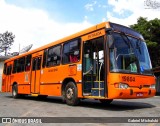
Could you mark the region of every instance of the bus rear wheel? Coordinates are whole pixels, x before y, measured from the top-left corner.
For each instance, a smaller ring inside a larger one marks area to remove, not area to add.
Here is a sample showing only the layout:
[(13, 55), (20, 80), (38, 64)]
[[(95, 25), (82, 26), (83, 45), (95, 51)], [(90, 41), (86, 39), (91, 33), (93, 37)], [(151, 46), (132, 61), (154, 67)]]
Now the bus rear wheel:
[(12, 97), (14, 98), (18, 98), (19, 97), (18, 93), (18, 89), (17, 84), (14, 84), (12, 87)]
[(106, 105), (110, 104), (113, 100), (114, 99), (99, 99), (99, 100), (102, 104)]
[(72, 82), (68, 82), (65, 88), (65, 99), (67, 104), (73, 106), (78, 105), (78, 104), (80, 100), (78, 98), (78, 94), (76, 85)]

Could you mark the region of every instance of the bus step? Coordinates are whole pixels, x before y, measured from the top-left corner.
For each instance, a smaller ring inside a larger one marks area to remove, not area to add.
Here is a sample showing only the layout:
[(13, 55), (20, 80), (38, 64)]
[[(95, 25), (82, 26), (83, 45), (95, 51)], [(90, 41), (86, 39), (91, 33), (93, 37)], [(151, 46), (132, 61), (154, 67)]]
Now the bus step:
[(39, 95), (37, 94), (31, 94), (31, 96), (36, 97)]
[(97, 88), (92, 88), (92, 89), (91, 93), (92, 91), (92, 96), (104, 96), (104, 88), (99, 88), (101, 89)]
[(83, 93), (83, 96), (90, 96), (92, 94), (90, 93)]

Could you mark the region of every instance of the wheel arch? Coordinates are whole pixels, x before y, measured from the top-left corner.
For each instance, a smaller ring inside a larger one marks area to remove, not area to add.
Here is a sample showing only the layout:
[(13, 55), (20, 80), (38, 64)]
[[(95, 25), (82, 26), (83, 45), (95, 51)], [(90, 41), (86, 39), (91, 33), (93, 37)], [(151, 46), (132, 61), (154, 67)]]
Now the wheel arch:
[(18, 90), (18, 83), (16, 82), (15, 81), (12, 85), (12, 97), (16, 99), (17, 98), (19, 97)]
[(19, 84), (17, 82), (13, 82), (12, 86), (17, 85)]
[(13, 82), (12, 85), (11, 89), (13, 89), (13, 86), (16, 85), (17, 85), (17, 89), (18, 87), (18, 83), (17, 82)]
[(75, 82), (74, 83), (77, 88), (77, 85), (74, 79), (70, 77), (71, 78), (65, 78), (62, 83), (61, 92), (63, 97), (64, 91), (65, 93), (65, 88), (67, 84), (67, 83), (71, 81), (71, 82)]
[(62, 84), (62, 101), (67, 103), (69, 105), (74, 106), (79, 104), (80, 100), (78, 97), (78, 92), (77, 85), (74, 79), (72, 78), (68, 78), (64, 79), (64, 80)]

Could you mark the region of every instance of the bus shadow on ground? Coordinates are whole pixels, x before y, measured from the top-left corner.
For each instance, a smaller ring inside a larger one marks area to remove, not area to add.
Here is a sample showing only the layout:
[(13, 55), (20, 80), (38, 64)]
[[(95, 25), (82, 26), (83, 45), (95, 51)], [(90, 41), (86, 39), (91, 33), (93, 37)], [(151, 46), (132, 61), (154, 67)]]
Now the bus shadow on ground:
[(97, 102), (93, 101), (91, 102), (87, 101), (81, 102), (81, 106), (92, 108), (99, 109), (109, 110), (116, 111), (121, 111), (134, 110), (139, 109), (152, 108), (157, 107), (149, 103), (139, 102), (138, 101), (136, 102), (124, 100), (115, 100), (110, 104), (106, 105), (101, 103), (98, 101)]
[[(130, 100), (114, 100), (111, 104), (105, 105), (101, 103), (97, 100), (85, 99), (86, 100), (81, 100), (80, 105), (79, 103), (78, 107), (84, 107), (98, 109), (108, 110), (115, 111), (121, 111), (134, 110), (139, 109), (152, 108), (157, 107), (151, 104), (146, 102), (136, 101), (137, 102)], [(62, 104), (66, 105), (66, 103), (63, 103), (61, 97), (50, 97), (50, 96), (46, 98), (41, 98), (35, 97), (28, 96), (24, 97), (21, 97), (17, 99), (30, 100), (34, 100), (40, 102), (45, 102), (57, 104)], [(12, 96), (6, 96), (4, 97), (12, 98)]]

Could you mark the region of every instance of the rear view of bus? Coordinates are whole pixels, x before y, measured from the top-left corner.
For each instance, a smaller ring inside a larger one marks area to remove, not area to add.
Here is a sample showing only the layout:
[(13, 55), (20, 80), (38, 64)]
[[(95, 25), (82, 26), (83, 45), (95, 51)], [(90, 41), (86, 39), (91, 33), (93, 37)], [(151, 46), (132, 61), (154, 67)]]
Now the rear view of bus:
[(123, 99), (140, 98), (144, 98), (151, 97), (155, 95), (155, 78), (151, 70), (152, 68), (150, 59), (146, 44), (141, 34), (138, 33), (133, 30), (123, 26), (117, 24), (111, 23), (110, 24), (110, 30), (109, 28), (107, 32), (107, 36), (108, 48), (105, 50), (109, 53), (108, 57), (109, 61), (109, 72), (107, 76), (108, 86), (108, 98), (110, 99), (114, 99), (119, 98)]

